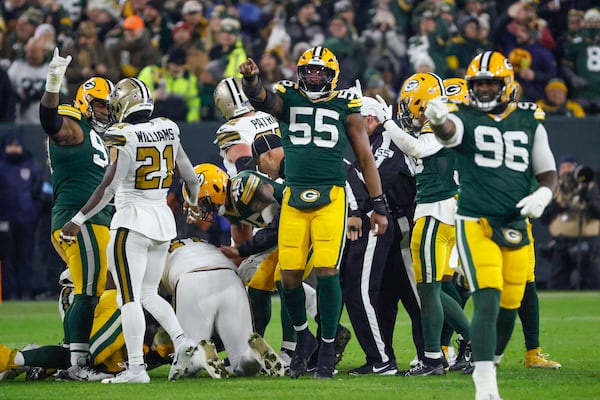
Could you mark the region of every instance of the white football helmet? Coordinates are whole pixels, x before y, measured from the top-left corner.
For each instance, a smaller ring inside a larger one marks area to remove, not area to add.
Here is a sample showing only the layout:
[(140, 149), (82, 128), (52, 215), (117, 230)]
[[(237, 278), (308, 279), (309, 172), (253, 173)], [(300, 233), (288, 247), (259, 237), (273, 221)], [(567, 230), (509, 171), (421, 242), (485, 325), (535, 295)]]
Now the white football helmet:
[(141, 80), (134, 78), (126, 78), (121, 80), (116, 84), (109, 97), (109, 109), (111, 114), (111, 118), (113, 122), (119, 123), (126, 119), (132, 113), (145, 110), (151, 115), (154, 108), (152, 95), (148, 87)]

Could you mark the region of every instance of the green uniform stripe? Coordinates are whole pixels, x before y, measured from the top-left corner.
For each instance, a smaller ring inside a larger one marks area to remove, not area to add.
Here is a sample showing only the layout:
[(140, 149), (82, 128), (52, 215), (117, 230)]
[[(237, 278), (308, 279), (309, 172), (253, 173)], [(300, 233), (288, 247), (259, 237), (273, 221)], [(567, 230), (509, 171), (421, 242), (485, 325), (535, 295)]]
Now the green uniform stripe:
[(117, 231), (114, 249), (114, 254), (115, 266), (120, 287), (121, 290), (122, 302), (124, 304), (134, 301), (131, 282), (125, 248), (129, 230), (124, 228), (119, 228)]
[(102, 326), (90, 339), (90, 352), (93, 358), (102, 352), (102, 351), (113, 343), (122, 331), (121, 318), (121, 312), (117, 308), (111, 316)]
[(436, 262), (436, 249), (437, 251), (436, 241), (437, 233), (439, 229), (439, 222), (434, 218), (428, 215), (425, 219), (420, 246), (420, 253), (422, 268), (422, 282), (427, 283), (433, 282), (435, 280), (437, 267)]
[(475, 267), (471, 252), (467, 244), (467, 238), (465, 230), (465, 225), (466, 221), (459, 219), (456, 224), (456, 228), (457, 250), (458, 250), (463, 271), (467, 280), (471, 292), (479, 289), (476, 277)]
[(90, 224), (82, 224), (78, 239), (82, 263), (82, 282), (83, 286), (82, 293), (89, 296), (96, 296), (96, 288), (98, 281), (100, 269), (100, 265), (99, 250), (96, 236)]

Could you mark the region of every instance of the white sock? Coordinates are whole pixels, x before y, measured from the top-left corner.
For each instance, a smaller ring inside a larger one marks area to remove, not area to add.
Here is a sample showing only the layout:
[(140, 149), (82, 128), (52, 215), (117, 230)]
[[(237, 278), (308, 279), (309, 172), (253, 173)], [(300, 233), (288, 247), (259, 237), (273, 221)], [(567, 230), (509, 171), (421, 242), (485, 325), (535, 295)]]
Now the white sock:
[(491, 395), (494, 396), (499, 397), (496, 375), (496, 370), (493, 361), (474, 361), (474, 369), (472, 377), (475, 385), (476, 393), (476, 400), (487, 398)]
[(425, 351), (424, 354), (425, 357), (431, 359), (440, 359), (442, 355), (441, 352), (431, 352)]
[(23, 356), (22, 352), (18, 351), (17, 352), (13, 361), (15, 365), (20, 366), (24, 366), (25, 364), (24, 356)]
[(143, 353), (143, 342), (145, 330), (145, 319), (141, 304), (137, 301), (126, 303), (121, 308), (121, 312), (122, 328), (128, 355), (129, 368), (144, 364)]
[(154, 294), (143, 297), (142, 300), (143, 308), (147, 310), (158, 322), (165, 330), (169, 335), (172, 341), (175, 343), (177, 337), (183, 334), (183, 330), (177, 319), (173, 307), (164, 299), (157, 294)]

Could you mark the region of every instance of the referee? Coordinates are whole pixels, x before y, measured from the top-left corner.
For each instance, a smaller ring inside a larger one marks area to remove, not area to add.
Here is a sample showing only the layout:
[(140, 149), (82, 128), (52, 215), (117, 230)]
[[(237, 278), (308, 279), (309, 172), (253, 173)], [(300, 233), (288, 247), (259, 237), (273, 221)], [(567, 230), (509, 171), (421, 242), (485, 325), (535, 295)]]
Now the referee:
[[(416, 191), (415, 181), (413, 176), (414, 162), (394, 145), (379, 119), (374, 115), (381, 115), (382, 104), (369, 97), (363, 97), (362, 114), (380, 176), (384, 193), (387, 199), (392, 219), (385, 234), (377, 236), (371, 234), (369, 228), (369, 216), (372, 206), (361, 175), (355, 164), (348, 165), (349, 209), (347, 240), (343, 263), (340, 273), (343, 299), (358, 341), (366, 356), (366, 362), (363, 366), (350, 370), (349, 375), (364, 375), (369, 374), (396, 375), (397, 365), (392, 344), (393, 332), (400, 299), (411, 319), (413, 339), (419, 358), (423, 355), (423, 339), (420, 315), (420, 309), (410, 254), (409, 246)], [(386, 110), (390, 118), (392, 110)]]

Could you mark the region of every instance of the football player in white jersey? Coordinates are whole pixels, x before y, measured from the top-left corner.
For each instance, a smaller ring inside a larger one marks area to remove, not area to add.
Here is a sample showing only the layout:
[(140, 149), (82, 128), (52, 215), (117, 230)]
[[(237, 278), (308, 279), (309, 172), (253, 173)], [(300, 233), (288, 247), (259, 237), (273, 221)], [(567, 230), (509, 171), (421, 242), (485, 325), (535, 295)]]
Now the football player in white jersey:
[[(284, 376), (284, 366), (279, 356), (258, 333), (254, 333), (250, 306), (244, 285), (238, 275), (236, 265), (230, 260), (216, 247), (197, 238), (172, 240), (161, 284), (162, 288), (177, 299), (176, 306), (176, 313), (186, 336), (200, 342), (200, 346), (204, 347), (207, 341), (202, 339), (218, 335), (223, 342), (230, 364), (229, 370), (239, 376), (255, 376), (262, 370), (267, 376)], [(207, 353), (206, 359), (209, 366), (222, 364), (215, 351), (211, 356)], [(194, 371), (195, 364), (188, 373)]]
[(278, 121), (271, 115), (262, 111), (255, 111), (242, 90), (241, 80), (237, 78), (227, 78), (220, 81), (216, 87), (213, 96), (216, 107), (226, 121), (218, 130), (214, 141), (219, 147), (224, 166), (229, 176), (234, 176), (239, 172), (246, 169), (252, 169), (252, 153), (251, 146), (254, 139), (258, 134), (274, 133), (280, 136), (279, 125)]
[[(175, 356), (169, 375), (171, 381), (184, 375), (197, 348), (196, 343), (185, 337), (172, 307), (156, 293), (164, 267), (170, 242), (176, 235), (175, 221), (166, 199), (175, 169), (184, 180), (190, 193), (197, 193), (199, 186), (193, 167), (181, 145), (178, 125), (166, 118), (150, 118), (154, 107), (150, 92), (144, 83), (134, 78), (127, 78), (118, 82), (109, 97), (110, 114), (115, 123), (105, 134), (104, 139), (111, 152), (111, 164), (107, 169), (103, 180), (88, 201), (74, 217), (62, 227), (60, 239), (68, 244), (75, 242), (80, 225), (104, 207), (114, 197), (116, 211), (111, 221), (108, 263), (119, 293), (118, 301), (121, 308), (123, 331), (128, 354), (128, 369), (114, 378), (103, 380), (103, 383), (146, 383), (150, 381), (143, 358), (143, 342), (145, 327), (143, 307), (164, 327), (175, 345)], [(198, 213), (197, 200), (193, 198), (188, 213)]]

